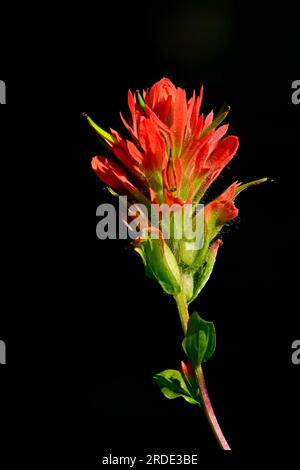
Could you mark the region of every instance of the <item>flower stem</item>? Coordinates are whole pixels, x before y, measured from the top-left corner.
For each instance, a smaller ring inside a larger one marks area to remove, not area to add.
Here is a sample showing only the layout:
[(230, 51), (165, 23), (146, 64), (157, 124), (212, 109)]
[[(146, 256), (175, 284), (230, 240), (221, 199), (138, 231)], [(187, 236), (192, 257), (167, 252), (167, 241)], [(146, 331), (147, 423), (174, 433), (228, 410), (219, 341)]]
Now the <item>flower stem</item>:
[[(199, 388), (200, 392), (205, 413), (211, 428), (220, 446), (224, 450), (231, 450), (231, 449), (226, 440), (221, 429), (214, 412), (208, 393), (203, 372), (201, 365), (194, 370), (195, 375)], [(178, 311), (184, 334), (186, 335), (189, 316), (188, 308), (184, 292), (182, 292), (175, 297), (177, 305)]]
[(178, 294), (175, 298), (177, 305), (179, 315), (184, 335), (186, 335), (188, 322), (189, 318), (188, 306), (187, 305), (184, 292), (183, 291)]
[(224, 450), (231, 450), (221, 429), (214, 412), (207, 390), (204, 376), (203, 372), (201, 365), (195, 369), (195, 374), (200, 391), (205, 412), (207, 418), (209, 422), (211, 428), (220, 446)]

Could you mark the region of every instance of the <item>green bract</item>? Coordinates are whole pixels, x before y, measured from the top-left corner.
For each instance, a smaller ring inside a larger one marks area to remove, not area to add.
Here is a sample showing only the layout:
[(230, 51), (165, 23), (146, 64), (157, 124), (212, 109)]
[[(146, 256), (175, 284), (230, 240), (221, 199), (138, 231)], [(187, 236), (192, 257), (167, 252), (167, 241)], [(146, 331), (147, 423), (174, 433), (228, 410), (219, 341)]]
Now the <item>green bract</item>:
[(145, 267), (146, 274), (151, 278), (159, 282), (166, 294), (177, 295), (181, 289), (181, 274), (175, 257), (166, 242), (161, 239), (153, 239), (149, 238), (141, 242), (135, 249), (138, 252), (142, 259)]

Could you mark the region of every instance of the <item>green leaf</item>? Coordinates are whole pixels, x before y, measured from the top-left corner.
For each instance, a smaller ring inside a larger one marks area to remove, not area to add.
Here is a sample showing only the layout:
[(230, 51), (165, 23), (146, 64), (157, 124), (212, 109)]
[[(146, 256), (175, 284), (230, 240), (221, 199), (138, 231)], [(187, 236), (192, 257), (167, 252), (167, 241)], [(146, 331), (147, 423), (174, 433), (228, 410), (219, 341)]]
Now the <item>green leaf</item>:
[(116, 138), (109, 133), (103, 129), (98, 125), (85, 113), (84, 114), (85, 118), (86, 117), (89, 124), (98, 134), (102, 138), (106, 141), (112, 143), (116, 143)]
[(138, 101), (140, 106), (145, 113), (146, 110), (146, 106), (145, 102), (142, 97), (142, 96), (138, 90), (137, 91), (137, 95)]
[(197, 312), (194, 312), (189, 319), (187, 333), (182, 343), (183, 348), (193, 367), (195, 368), (201, 365), (201, 363), (207, 361), (214, 353), (216, 345), (216, 337), (214, 323), (203, 320)]
[(193, 396), (190, 392), (181, 373), (176, 370), (169, 369), (154, 375), (153, 378), (160, 388), (164, 396), (169, 399), (173, 399), (179, 397), (184, 398), (188, 403), (192, 404), (196, 404), (201, 406), (200, 394)]
[(235, 197), (244, 190), (252, 186), (261, 184), (268, 181), (270, 179), (267, 177), (266, 177), (246, 183), (241, 185), (236, 188), (235, 193)]

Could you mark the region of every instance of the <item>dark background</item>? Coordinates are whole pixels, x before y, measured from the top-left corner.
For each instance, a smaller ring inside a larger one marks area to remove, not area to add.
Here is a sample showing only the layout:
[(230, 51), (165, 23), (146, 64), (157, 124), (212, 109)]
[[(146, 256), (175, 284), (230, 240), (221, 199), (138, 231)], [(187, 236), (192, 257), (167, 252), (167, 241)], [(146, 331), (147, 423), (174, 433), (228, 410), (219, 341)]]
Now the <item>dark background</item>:
[[(291, 363), (291, 343), (299, 337), (298, 286), (297, 282), (299, 117), (300, 107), (291, 103), (291, 83), (299, 77), (296, 34), (296, 13), (292, 5), (266, 7), (223, 0), (107, 5), (96, 10), (91, 5), (65, 16), (59, 11), (51, 23), (37, 26), (35, 36), (28, 34), (3, 57), (0, 79), (6, 80), (8, 106), (1, 108), (1, 140), (4, 154), (2, 179), (4, 275), (0, 338), (7, 341), (8, 365), (1, 368), (3, 434), (1, 455), (13, 462), (17, 454), (8, 447), (18, 436), (21, 443), (19, 455), (23, 461), (39, 456), (41, 463), (56, 457), (59, 448), (67, 461), (80, 460), (85, 468), (95, 468), (104, 454), (144, 456), (147, 452), (200, 453), (200, 464), (222, 460), (221, 465), (246, 462), (251, 456), (267, 462), (282, 456), (292, 464), (299, 439), (299, 369)], [(211, 199), (236, 179), (245, 181), (269, 175), (275, 182), (248, 190), (237, 199), (241, 217), (224, 231), (223, 242), (212, 278), (192, 307), (217, 326), (217, 352), (205, 367), (207, 385), (219, 422), (234, 451), (224, 461), (202, 412), (180, 399), (168, 401), (152, 382), (152, 375), (167, 368), (177, 368), (183, 356), (181, 348), (182, 334), (174, 302), (144, 275), (142, 264), (126, 241), (99, 241), (95, 235), (97, 205), (112, 200), (90, 169), (91, 156), (104, 150), (80, 113), (87, 112), (105, 128), (123, 129), (117, 112), (127, 113), (127, 90), (147, 88), (165, 75), (190, 93), (205, 84), (203, 110), (218, 110), (225, 100), (230, 106), (230, 132), (240, 137), (239, 153), (208, 193)], [(71, 19), (76, 12), (81, 19)]]

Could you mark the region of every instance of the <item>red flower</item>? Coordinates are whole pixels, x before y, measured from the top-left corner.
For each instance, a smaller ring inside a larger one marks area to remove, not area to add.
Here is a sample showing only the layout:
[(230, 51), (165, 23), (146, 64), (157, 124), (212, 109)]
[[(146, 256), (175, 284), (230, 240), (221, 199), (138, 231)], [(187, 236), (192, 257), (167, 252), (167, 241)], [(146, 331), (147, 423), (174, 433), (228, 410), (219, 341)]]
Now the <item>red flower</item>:
[(185, 91), (174, 86), (170, 80), (163, 78), (148, 91), (144, 91), (142, 96), (138, 93), (128, 93), (128, 103), (131, 117), (128, 122), (121, 116), (131, 139), (122, 138), (116, 131), (106, 132), (98, 126), (88, 117), (89, 123), (97, 131), (122, 166), (117, 166), (104, 157), (98, 157), (98, 163), (93, 162), (93, 167), (102, 181), (118, 191), (132, 195), (134, 187), (152, 202), (159, 203), (165, 202), (171, 205), (174, 201), (181, 203), (199, 201), (207, 189), (237, 152), (238, 138), (234, 136), (224, 137), (228, 129), (228, 125), (219, 126), (228, 114), (228, 110), (221, 113), (213, 120), (213, 111), (206, 118), (200, 113), (203, 91), (202, 86), (199, 96), (194, 95), (187, 101)]
[[(122, 137), (116, 130), (105, 131), (87, 116), (88, 121), (101, 137), (112, 154), (112, 159), (102, 156), (93, 157), (92, 166), (99, 178), (119, 194), (128, 196), (131, 203), (142, 202), (148, 210), (150, 203), (184, 204), (193, 203), (190, 220), (182, 219), (185, 228), (192, 229), (203, 212), (195, 211), (195, 204), (199, 202), (208, 188), (234, 156), (238, 148), (239, 142), (236, 136), (225, 136), (228, 130), (228, 124), (220, 125), (228, 114), (229, 108), (215, 116), (212, 111), (205, 117), (200, 111), (203, 94), (202, 86), (198, 97), (194, 94), (188, 101), (185, 92), (182, 88), (176, 88), (170, 80), (163, 78), (148, 91), (132, 93), (128, 91), (128, 101), (130, 116), (128, 122), (120, 115), (128, 133), (128, 138)], [(204, 231), (203, 244), (199, 243), (201, 236), (192, 241), (187, 236), (179, 240), (166, 240), (162, 232), (166, 225), (152, 226), (152, 220), (135, 242), (135, 250), (141, 255), (148, 276), (158, 281), (166, 293), (176, 295), (183, 290), (187, 302), (192, 301), (200, 292), (211, 274), (221, 240), (216, 238), (223, 226), (238, 215), (238, 210), (233, 203), (237, 194), (247, 187), (264, 182), (265, 178), (241, 185), (237, 181), (204, 208)], [(148, 234), (159, 232), (159, 239), (148, 238)]]

